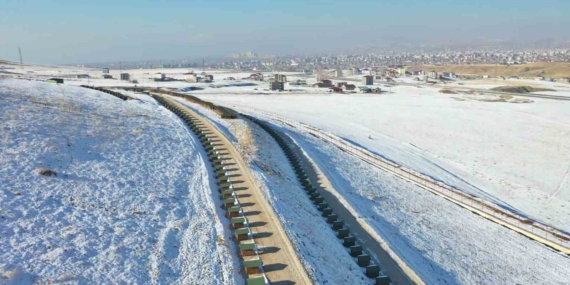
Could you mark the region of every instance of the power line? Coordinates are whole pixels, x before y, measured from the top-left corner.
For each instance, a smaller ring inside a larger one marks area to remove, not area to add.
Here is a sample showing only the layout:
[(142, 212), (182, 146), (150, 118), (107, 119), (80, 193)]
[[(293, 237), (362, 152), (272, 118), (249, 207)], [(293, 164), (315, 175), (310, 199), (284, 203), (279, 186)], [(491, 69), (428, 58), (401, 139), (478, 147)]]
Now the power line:
[(20, 64), (22, 70), (23, 68), (23, 62), (21, 49), (19, 46), (18, 50), (19, 48), (19, 52)]

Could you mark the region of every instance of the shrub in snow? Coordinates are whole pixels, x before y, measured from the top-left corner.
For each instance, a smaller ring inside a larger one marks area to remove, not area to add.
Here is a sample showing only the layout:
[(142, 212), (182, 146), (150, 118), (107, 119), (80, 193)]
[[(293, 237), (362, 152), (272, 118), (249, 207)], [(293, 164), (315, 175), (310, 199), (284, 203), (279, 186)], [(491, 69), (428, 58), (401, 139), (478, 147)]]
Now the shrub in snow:
[(47, 176), (57, 176), (57, 172), (53, 170), (49, 169), (42, 168), (38, 170), (38, 172), (40, 175)]

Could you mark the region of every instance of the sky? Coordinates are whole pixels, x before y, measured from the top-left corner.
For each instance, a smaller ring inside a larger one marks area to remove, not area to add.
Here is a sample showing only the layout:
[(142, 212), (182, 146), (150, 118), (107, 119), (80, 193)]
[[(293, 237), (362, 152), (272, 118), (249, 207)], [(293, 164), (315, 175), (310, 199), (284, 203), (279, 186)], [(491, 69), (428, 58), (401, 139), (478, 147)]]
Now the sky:
[(476, 1), (452, 0), (364, 0), (342, 1), (298, 0), (275, 1), (271, 0), (166, 0), (162, 1), (132, 0), (103, 0), (91, 1), (73, 0), (0, 0), (0, 59), (18, 61), (18, 47), (21, 47), (25, 63), (58, 64), (167, 59), (197, 58), (205, 56), (221, 56), (244, 51), (277, 54), (312, 53), (383, 44), (388, 41), (398, 41), (410, 43), (422, 43), (428, 41), (454, 42), (476, 39), (501, 40), (531, 40), (552, 39), (569, 40), (570, 0), (480, 0)]

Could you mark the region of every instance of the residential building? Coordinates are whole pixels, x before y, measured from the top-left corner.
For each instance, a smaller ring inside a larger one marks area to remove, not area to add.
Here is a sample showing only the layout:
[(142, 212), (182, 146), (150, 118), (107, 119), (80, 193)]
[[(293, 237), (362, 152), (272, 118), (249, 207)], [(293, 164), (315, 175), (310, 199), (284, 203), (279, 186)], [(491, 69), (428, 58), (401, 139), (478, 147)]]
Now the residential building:
[(64, 84), (64, 79), (60, 78), (51, 78), (46, 81), (50, 83)]
[(280, 74), (275, 74), (274, 76), (274, 80), (278, 82), (287, 82), (287, 78), (286, 75)]
[(351, 68), (349, 69), (353, 76), (354, 75), (358, 75), (362, 74), (362, 70), (356, 67)]
[(343, 77), (343, 71), (341, 69), (337, 69), (332, 73), (334, 73), (334, 77), (338, 78)]
[(371, 75), (367, 75), (362, 77), (362, 84), (367, 85), (373, 85), (373, 81), (374, 77)]
[(289, 83), (291, 85), (307, 85), (307, 84), (306, 80), (296, 79), (298, 80), (295, 80)]
[(187, 72), (182, 74), (182, 79), (183, 77), (186, 82), (188, 82), (192, 83), (196, 82), (196, 73), (192, 72)]
[(129, 81), (130, 79), (130, 74), (128, 73), (121, 73), (120, 76), (120, 80), (122, 80)]
[(356, 88), (355, 91), (361, 93), (371, 93), (371, 89), (369, 87), (365, 86), (360, 86)]
[(207, 74), (205, 77), (196, 77), (196, 82), (201, 83), (208, 83), (212, 82), (211, 77), (210, 78)]
[(451, 72), (443, 72), (442, 75), (444, 77), (451, 78), (455, 78), (457, 77), (455, 73)]
[(430, 71), (428, 74), (428, 78), (437, 79), (438, 77), (438, 73), (435, 71)]
[(340, 93), (344, 92), (343, 91), (343, 89), (338, 87), (330, 87), (329, 90), (329, 92)]
[(197, 75), (193, 72), (183, 73), (183, 77), (185, 81), (190, 83), (194, 83), (198, 80), (196, 80)]
[(270, 90), (275, 91), (283, 91), (284, 89), (284, 82), (280, 81), (273, 81), (269, 83), (269, 86)]
[(342, 87), (342, 86), (347, 84), (347, 82), (337, 82), (336, 85), (338, 87)]
[(342, 89), (345, 91), (354, 91), (356, 88), (357, 87), (353, 84), (346, 84), (342, 86)]
[(102, 75), (103, 79), (113, 79), (113, 76), (109, 74), (104, 74)]
[(249, 79), (259, 81), (263, 81), (264, 79), (264, 78), (263, 74), (259, 73), (254, 73), (256, 74), (251, 74), (249, 78)]
[(382, 92), (381, 88), (377, 87), (377, 88), (370, 89), (371, 93), (380, 93)]
[(109, 68), (103, 68), (103, 74), (108, 74), (109, 72)]
[(166, 75), (162, 73), (155, 73), (153, 78), (154, 78), (155, 81), (164, 81), (166, 77)]
[(316, 75), (316, 80), (319, 81), (326, 80), (330, 77), (328, 73), (323, 71), (318, 71)]
[(324, 88), (331, 87), (333, 86), (331, 81), (329, 80), (322, 80), (318, 82), (314, 84), (313, 83), (313, 87)]

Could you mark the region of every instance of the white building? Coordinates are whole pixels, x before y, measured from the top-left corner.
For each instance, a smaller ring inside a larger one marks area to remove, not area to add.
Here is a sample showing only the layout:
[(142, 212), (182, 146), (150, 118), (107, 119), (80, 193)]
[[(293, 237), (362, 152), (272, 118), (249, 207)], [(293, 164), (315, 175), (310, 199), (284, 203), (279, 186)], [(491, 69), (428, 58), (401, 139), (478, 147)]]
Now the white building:
[(155, 80), (156, 81), (164, 81), (166, 77), (165, 74), (161, 73), (155, 73), (153, 76), (153, 77)]
[(190, 83), (194, 83), (198, 80), (196, 78), (196, 74), (192, 72), (191, 73), (187, 73), (183, 74), (183, 77), (185, 81)]
[(336, 69), (334, 72), (334, 77), (341, 78), (339, 77), (343, 77), (343, 71), (340, 69)]
[(438, 73), (435, 71), (430, 71), (428, 74), (428, 78), (437, 79), (438, 77)]
[(371, 91), (371, 89), (369, 87), (365, 86), (359, 86), (355, 88), (355, 91), (359, 93), (370, 93)]

